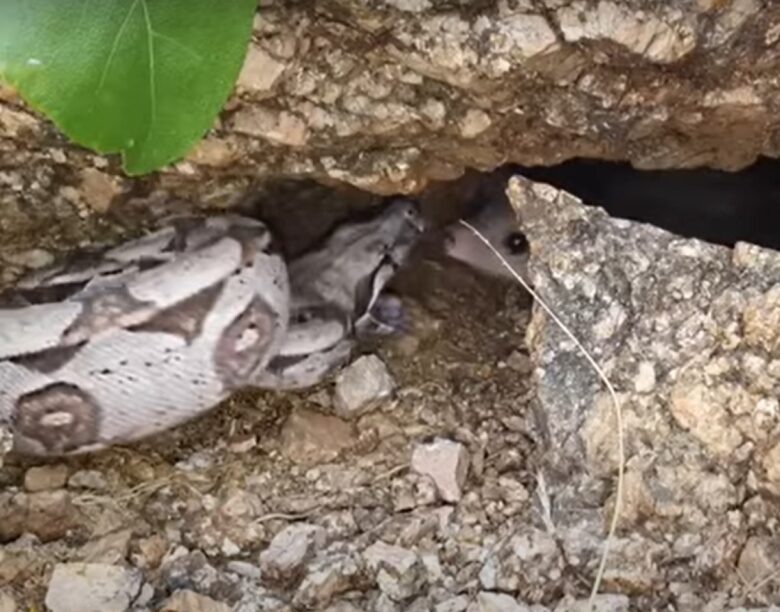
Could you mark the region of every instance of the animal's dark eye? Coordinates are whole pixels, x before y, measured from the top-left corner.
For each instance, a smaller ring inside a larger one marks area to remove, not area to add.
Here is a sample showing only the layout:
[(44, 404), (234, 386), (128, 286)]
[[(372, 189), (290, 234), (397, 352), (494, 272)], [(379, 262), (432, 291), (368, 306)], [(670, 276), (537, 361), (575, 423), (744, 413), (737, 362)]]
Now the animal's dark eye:
[(504, 241), (504, 245), (511, 254), (516, 255), (523, 253), (528, 249), (528, 242), (525, 236), (520, 232), (513, 232), (506, 237)]

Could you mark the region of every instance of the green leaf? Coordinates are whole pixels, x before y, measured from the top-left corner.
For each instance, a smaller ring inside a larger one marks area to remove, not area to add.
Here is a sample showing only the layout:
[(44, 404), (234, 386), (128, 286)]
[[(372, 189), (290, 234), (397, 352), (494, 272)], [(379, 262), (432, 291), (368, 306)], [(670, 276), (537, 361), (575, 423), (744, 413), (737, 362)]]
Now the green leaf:
[(250, 36), (256, 0), (41, 0), (0, 0), (0, 78), (13, 85), (26, 101), (50, 117), (65, 134), (78, 143), (104, 153), (121, 152), (126, 172), (140, 175), (160, 167), (184, 155), (210, 127), (227, 98), (238, 75)]

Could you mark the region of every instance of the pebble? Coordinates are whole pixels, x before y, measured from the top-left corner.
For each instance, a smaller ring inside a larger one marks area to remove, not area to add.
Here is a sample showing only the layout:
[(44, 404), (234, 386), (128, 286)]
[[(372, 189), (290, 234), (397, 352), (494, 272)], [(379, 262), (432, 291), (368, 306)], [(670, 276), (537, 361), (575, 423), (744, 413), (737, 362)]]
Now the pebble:
[(364, 551), (363, 556), (369, 569), (376, 574), (376, 580), (380, 590), (393, 600), (400, 602), (409, 598), (417, 593), (423, 581), (424, 569), (419, 557), (414, 551), (379, 541), (370, 546)]
[(66, 490), (53, 490), (34, 493), (0, 494), (0, 541), (14, 540), (24, 533), (34, 534), (44, 543), (62, 538), (83, 520), (77, 508), (72, 503)]
[(12, 596), (8, 593), (0, 592), (0, 612), (16, 612), (17, 608), (16, 604)]
[(628, 612), (629, 608), (629, 600), (627, 596), (618, 594), (603, 594), (595, 596), (592, 607), (588, 599), (580, 599), (574, 600), (567, 597), (562, 600), (555, 608), (555, 612)]
[(128, 529), (122, 529), (105, 535), (97, 539), (89, 541), (79, 550), (78, 557), (81, 561), (88, 563), (117, 564), (123, 561), (127, 555), (132, 534), (132, 530)]
[(523, 375), (529, 374), (533, 369), (533, 363), (528, 355), (518, 350), (514, 350), (506, 359), (506, 365), (513, 370)]
[(102, 213), (106, 212), (109, 208), (114, 198), (121, 193), (121, 187), (115, 178), (94, 168), (85, 168), (81, 170), (81, 181), (80, 190), (84, 200), (94, 211)]
[(124, 612), (128, 610), (141, 589), (142, 577), (139, 570), (115, 565), (80, 563), (67, 563), (56, 565), (50, 580), (45, 600), (45, 604), (50, 612)]
[(334, 393), (334, 407), (337, 414), (346, 419), (353, 419), (375, 408), (391, 395), (395, 387), (395, 383), (386, 366), (376, 355), (367, 355), (359, 358), (342, 370), (336, 379)]
[(159, 612), (230, 612), (231, 606), (190, 590), (180, 590), (175, 593), (165, 601)]
[(160, 564), (168, 548), (168, 542), (164, 537), (158, 534), (155, 534), (148, 537), (139, 539), (135, 544), (137, 550), (131, 554), (131, 561), (138, 567), (144, 569), (148, 568), (153, 569), (157, 568)]
[(467, 608), (467, 612), (531, 612), (528, 606), (518, 603), (516, 599), (508, 594), (502, 593), (487, 592), (483, 591), (478, 594), (474, 602)]
[(75, 488), (90, 489), (96, 491), (104, 491), (109, 488), (105, 477), (103, 473), (97, 470), (79, 470), (72, 475), (68, 480), (68, 487)]
[(33, 248), (22, 252), (6, 254), (4, 259), (12, 264), (22, 266), (33, 269), (40, 269), (53, 263), (55, 259), (53, 254), (45, 250), (37, 248)]
[(259, 560), (263, 578), (271, 582), (280, 583), (288, 583), (299, 576), (305, 563), (313, 554), (315, 550), (323, 547), (326, 535), (324, 529), (318, 526), (306, 523), (295, 523), (281, 530), (272, 540), (270, 544), (260, 555)]
[(29, 492), (37, 492), (47, 490), (60, 489), (66, 484), (68, 476), (68, 467), (63, 464), (48, 465), (32, 467), (27, 470), (24, 477), (24, 488)]
[(183, 460), (176, 462), (175, 467), (180, 470), (187, 472), (192, 472), (205, 471), (213, 467), (215, 460), (215, 452), (211, 449), (206, 449), (193, 452), (190, 456)]
[(240, 454), (249, 452), (257, 446), (257, 438), (253, 435), (241, 435), (233, 438), (228, 441), (228, 450), (233, 453)]
[(777, 548), (775, 543), (772, 538), (753, 536), (747, 540), (739, 556), (737, 568), (738, 567), (740, 574), (744, 579), (747, 584), (758, 584), (760, 581), (773, 574), (777, 552)]
[(154, 598), (155, 594), (155, 588), (149, 583), (144, 581), (139, 594), (134, 601), (133, 612), (143, 612), (144, 608), (143, 607), (150, 603)]
[(363, 612), (363, 609), (359, 608), (351, 602), (347, 601), (340, 601), (328, 607), (324, 612)]
[(469, 598), (464, 595), (460, 595), (441, 602), (435, 605), (434, 612), (465, 612), (469, 605)]
[(226, 566), (227, 571), (232, 572), (238, 575), (255, 581), (260, 580), (262, 574), (259, 568), (254, 564), (249, 562), (237, 560), (232, 560), (227, 563)]
[(322, 463), (334, 460), (344, 450), (352, 446), (358, 441), (353, 425), (333, 416), (324, 415), (308, 409), (296, 409), (291, 412), (282, 429), (280, 452), (287, 458), (295, 463), (307, 465)]
[(323, 556), (308, 565), (306, 575), (300, 584), (292, 602), (296, 608), (319, 609), (326, 607), (336, 597), (357, 587), (364, 578), (361, 566), (352, 555), (341, 553)]
[(467, 450), (461, 443), (445, 439), (437, 438), (434, 442), (418, 444), (412, 453), (411, 466), (415, 472), (430, 477), (435, 484), (439, 494), (444, 501), (452, 503), (460, 500), (468, 471), (469, 461)]

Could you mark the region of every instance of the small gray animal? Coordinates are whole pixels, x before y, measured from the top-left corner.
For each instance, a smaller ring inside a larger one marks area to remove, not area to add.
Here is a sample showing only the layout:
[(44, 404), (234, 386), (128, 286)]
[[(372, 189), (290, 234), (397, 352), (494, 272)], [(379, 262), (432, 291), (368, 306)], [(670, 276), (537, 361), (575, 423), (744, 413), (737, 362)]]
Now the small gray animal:
[[(476, 210), (465, 219), (480, 232), (502, 255), (507, 261), (523, 278), (527, 279), (528, 242), (523, 233), (518, 230), (516, 215), (505, 193), (507, 181), (512, 175), (504, 170), (499, 170), (483, 177), (472, 206)], [(447, 255), (489, 275), (505, 278), (513, 278), (511, 274), (485, 244), (474, 235), (472, 231), (456, 221), (447, 228), (444, 249)]]

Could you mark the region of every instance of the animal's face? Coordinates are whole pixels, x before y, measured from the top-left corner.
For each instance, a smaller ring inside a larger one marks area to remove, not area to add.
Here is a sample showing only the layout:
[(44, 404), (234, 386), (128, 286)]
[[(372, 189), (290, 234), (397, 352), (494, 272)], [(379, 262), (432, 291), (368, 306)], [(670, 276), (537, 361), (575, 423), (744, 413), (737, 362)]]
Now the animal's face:
[[(466, 220), (476, 229), (496, 248), (515, 271), (526, 279), (528, 252), (528, 240), (518, 229), (515, 214), (506, 198), (495, 197), (484, 202), (476, 214)], [(457, 221), (448, 228), (445, 240), (445, 252), (448, 256), (467, 264), (481, 272), (494, 276), (512, 278), (511, 274), (491, 250), (468, 228)]]

